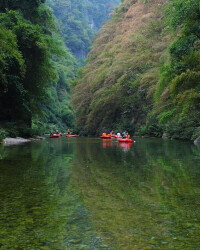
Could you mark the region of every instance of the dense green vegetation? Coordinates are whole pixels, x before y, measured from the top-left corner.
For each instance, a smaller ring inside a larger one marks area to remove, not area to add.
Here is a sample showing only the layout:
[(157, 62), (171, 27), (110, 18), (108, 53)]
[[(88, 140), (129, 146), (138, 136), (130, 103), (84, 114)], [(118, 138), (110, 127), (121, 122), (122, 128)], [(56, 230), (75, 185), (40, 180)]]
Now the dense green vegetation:
[[(63, 123), (71, 125), (71, 120), (72, 112), (69, 107), (67, 99), (60, 101), (62, 95), (66, 97), (68, 95), (69, 89), (67, 81), (74, 76), (75, 60), (67, 51), (57, 33), (54, 23), (54, 19), (50, 9), (43, 4), (44, 1), (33, 1), (29, 2), (25, 1), (4, 1), (0, 5), (0, 48), (1, 52), (0, 59), (0, 118), (2, 126), (6, 128), (11, 136), (15, 136), (20, 134), (26, 136), (46, 128), (46, 124), (56, 124), (61, 126)], [(57, 117), (59, 117), (60, 123), (58, 122)]]
[(90, 0), (86, 1), (78, 0), (47, 0), (48, 5), (52, 8), (55, 15), (58, 21), (59, 30), (62, 37), (66, 45), (70, 50), (77, 58), (82, 59), (86, 57), (91, 45), (91, 41), (96, 33), (101, 27), (102, 25), (108, 18), (109, 13), (112, 11), (113, 7), (119, 4), (120, 0)]
[[(90, 49), (91, 40), (107, 18), (110, 11), (120, 0), (100, 1), (48, 0), (47, 3), (52, 9), (45, 5), (45, 0), (23, 1), (17, 1), (11, 0), (0, 3), (0, 122), (0, 140), (8, 134), (12, 136), (21, 135), (28, 136), (44, 131), (49, 132), (57, 129), (74, 128), (75, 124), (70, 101), (70, 85), (73, 86), (73, 103), (76, 116), (77, 130), (83, 134), (98, 134), (105, 130), (117, 130), (128, 129), (131, 133), (161, 137), (163, 135), (172, 138), (193, 139), (200, 135), (200, 49), (200, 19), (199, 0), (174, 1), (164, 0), (138, 1), (134, 0), (124, 0), (120, 6), (116, 9), (110, 21), (104, 25), (94, 42), (85, 67), (78, 74), (78, 80), (76, 80), (77, 71), (80, 66), (80, 59), (84, 59)], [(57, 20), (55, 25), (55, 16)]]
[(105, 130), (116, 130), (127, 129), (131, 132), (144, 135), (159, 136), (163, 135), (173, 138), (192, 139), (200, 135), (200, 97), (199, 92), (200, 84), (199, 80), (200, 58), (199, 36), (200, 18), (199, 0), (174, 1), (160, 0), (145, 1), (125, 0), (116, 10), (111, 21), (104, 26), (94, 43), (93, 49), (89, 55), (88, 63), (74, 89), (73, 99), (76, 115), (78, 130), (86, 134), (97, 134)]
[[(43, 125), (43, 131), (49, 132), (57, 129), (64, 130), (68, 127), (73, 128), (74, 126), (74, 118), (72, 109), (70, 103), (70, 87), (69, 87), (71, 80), (75, 77), (79, 64), (76, 60), (66, 49), (62, 41), (60, 41), (62, 49), (62, 54), (58, 57), (53, 56), (53, 61), (57, 74), (55, 81), (51, 82), (47, 91), (47, 101), (41, 106), (43, 119), (41, 125), (40, 119), (40, 115), (35, 118), (33, 122), (33, 126), (37, 127)], [(56, 35), (56, 40), (60, 38)]]
[[(0, 57), (0, 134), (1, 140), (6, 135), (15, 136), (19, 135), (24, 136), (28, 136), (43, 132), (48, 132), (58, 129), (65, 130), (67, 127), (74, 128), (74, 119), (72, 109), (70, 103), (70, 83), (75, 77), (77, 70), (80, 66), (80, 62), (68, 51), (68, 47), (79, 58), (84, 58), (89, 50), (90, 41), (107, 17), (110, 10), (114, 3), (118, 3), (118, 0), (111, 0), (109, 4), (103, 0), (97, 3), (92, 0), (85, 3), (81, 1), (67, 1), (60, 0), (48, 1), (48, 5), (52, 7), (53, 10), (45, 5), (46, 0), (20, 1), (2, 1), (0, 4), (0, 48), (1, 52)], [(53, 15), (53, 11), (58, 20), (58, 23)], [(82, 56), (78, 56), (81, 52)]]
[(200, 1), (188, 0), (186, 1), (175, 1), (167, 5), (165, 13), (169, 27), (177, 33), (175, 38), (169, 47), (169, 61), (162, 65), (160, 77), (155, 94), (155, 101), (156, 111), (159, 105), (158, 120), (160, 124), (165, 124), (164, 127), (168, 135), (184, 139), (189, 138), (194, 138), (200, 134), (200, 8), (199, 10)]

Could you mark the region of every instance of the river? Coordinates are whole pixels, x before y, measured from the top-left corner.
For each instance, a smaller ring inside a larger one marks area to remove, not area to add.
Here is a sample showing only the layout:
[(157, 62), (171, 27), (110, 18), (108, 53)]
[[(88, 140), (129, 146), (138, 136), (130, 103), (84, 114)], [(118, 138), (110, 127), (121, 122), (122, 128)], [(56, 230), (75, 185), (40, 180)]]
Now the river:
[(60, 250), (71, 249), (172, 249), (199, 249), (200, 244), (200, 152), (192, 143), (157, 139), (135, 138), (136, 142), (131, 145), (120, 144), (116, 141), (103, 141), (97, 138), (67, 138), (63, 137), (13, 146), (0, 147), (0, 249), (23, 249), (27, 250), (46, 249)]

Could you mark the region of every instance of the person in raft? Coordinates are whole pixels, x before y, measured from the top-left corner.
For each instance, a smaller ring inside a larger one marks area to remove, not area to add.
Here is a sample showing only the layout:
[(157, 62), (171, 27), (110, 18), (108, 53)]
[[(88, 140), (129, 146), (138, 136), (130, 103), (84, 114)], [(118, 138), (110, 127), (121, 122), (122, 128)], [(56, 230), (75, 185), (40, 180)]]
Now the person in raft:
[(67, 133), (68, 135), (71, 134), (71, 130), (69, 129), (67, 129)]
[(118, 131), (117, 136), (117, 137), (121, 137), (121, 135)]
[(122, 138), (128, 138), (129, 136), (127, 130), (125, 130), (122, 134)]
[(59, 134), (59, 132), (60, 131), (56, 130), (56, 134)]
[(115, 135), (114, 131), (112, 130), (110, 133), (111, 136)]

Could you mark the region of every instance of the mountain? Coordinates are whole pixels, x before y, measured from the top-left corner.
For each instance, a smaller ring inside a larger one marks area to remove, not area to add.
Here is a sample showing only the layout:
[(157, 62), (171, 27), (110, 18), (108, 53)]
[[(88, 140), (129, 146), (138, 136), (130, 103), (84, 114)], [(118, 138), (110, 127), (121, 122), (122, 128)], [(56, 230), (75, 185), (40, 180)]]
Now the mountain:
[(93, 48), (88, 57), (88, 62), (83, 71), (73, 90), (73, 102), (76, 115), (76, 121), (79, 131), (85, 134), (98, 134), (105, 131), (128, 129), (131, 133), (154, 136), (187, 139), (196, 138), (200, 133), (200, 82), (199, 78), (200, 70), (200, 34), (199, 30), (200, 24), (199, 0), (174, 1), (162, 0), (141, 1), (133, 0), (125, 0), (116, 10), (110, 21), (104, 25), (93, 44)]
[(101, 27), (105, 21), (109, 19), (109, 15), (112, 11), (120, 2), (120, 0), (66, 0), (47, 0), (47, 4), (53, 9), (53, 12), (58, 21), (58, 26), (62, 37), (66, 45), (75, 57), (79, 59), (85, 59), (90, 49), (91, 41), (97, 32)]
[[(109, 13), (113, 10), (114, 4), (119, 3), (119, 0), (114, 0), (104, 1), (106, 0), (97, 1), (91, 0), (91, 1), (57, 0), (49, 0), (45, 3), (52, 9), (57, 25), (57, 29), (61, 37), (61, 38), (57, 35), (57, 39), (61, 39), (64, 43), (60, 42), (66, 55), (54, 58), (54, 63), (57, 69), (58, 77), (56, 82), (50, 83), (50, 87), (47, 92), (48, 94), (48, 101), (42, 108), (44, 116), (43, 122), (42, 122), (45, 127), (45, 131), (53, 131), (57, 129), (65, 130), (67, 128), (75, 128), (73, 112), (70, 101), (71, 97), (70, 88), (71, 83), (75, 78), (78, 70), (82, 64), (81, 59), (85, 58), (90, 48), (91, 40), (101, 26), (103, 22), (109, 18)], [(38, 122), (38, 116), (34, 123), (35, 127), (41, 126), (41, 121)]]

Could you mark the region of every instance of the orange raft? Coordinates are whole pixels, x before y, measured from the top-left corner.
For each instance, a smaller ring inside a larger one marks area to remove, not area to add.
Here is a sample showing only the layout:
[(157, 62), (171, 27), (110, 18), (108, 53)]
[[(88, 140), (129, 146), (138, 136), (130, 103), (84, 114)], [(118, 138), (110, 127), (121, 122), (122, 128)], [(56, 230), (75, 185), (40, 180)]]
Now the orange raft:
[(111, 139), (111, 135), (109, 134), (103, 133), (101, 137), (100, 135), (100, 138), (105, 139)]

